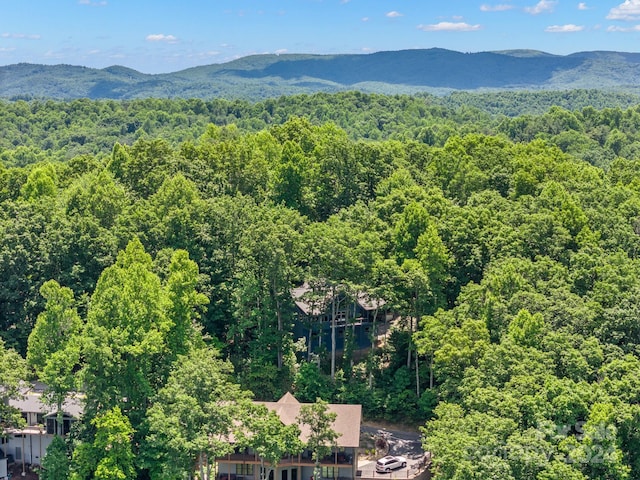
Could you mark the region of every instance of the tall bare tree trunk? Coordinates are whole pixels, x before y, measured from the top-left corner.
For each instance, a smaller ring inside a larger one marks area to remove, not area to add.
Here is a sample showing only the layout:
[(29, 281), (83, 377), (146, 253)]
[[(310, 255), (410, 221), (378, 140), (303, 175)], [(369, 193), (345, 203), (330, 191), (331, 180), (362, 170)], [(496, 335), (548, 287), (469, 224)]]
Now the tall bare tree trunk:
[(412, 350), (412, 344), (413, 322), (413, 317), (409, 315), (408, 323), (409, 321), (409, 332), (410, 334), (408, 343), (407, 362), (407, 368), (410, 368), (411, 364)]
[(416, 348), (415, 355), (415, 365), (416, 385), (416, 394), (419, 399), (420, 393), (420, 383), (419, 368), (418, 353)]
[(282, 337), (283, 326), (282, 315), (280, 305), (280, 301), (278, 300), (276, 301), (277, 323), (277, 327), (279, 336), (278, 341), (278, 347), (277, 364), (278, 370), (282, 370), (283, 360)]
[(332, 288), (332, 299), (331, 328), (331, 379), (334, 380), (335, 378), (336, 356), (336, 327), (337, 329), (336, 320), (336, 290), (334, 285)]
[(62, 405), (63, 407), (63, 401), (60, 399), (58, 399), (57, 406), (56, 423), (55, 434), (58, 435), (62, 436), (64, 433), (63, 424), (64, 426), (64, 419)]
[(429, 376), (429, 388), (432, 389), (433, 389), (434, 378), (433, 377), (433, 364), (434, 362), (433, 355), (432, 353), (430, 357)]

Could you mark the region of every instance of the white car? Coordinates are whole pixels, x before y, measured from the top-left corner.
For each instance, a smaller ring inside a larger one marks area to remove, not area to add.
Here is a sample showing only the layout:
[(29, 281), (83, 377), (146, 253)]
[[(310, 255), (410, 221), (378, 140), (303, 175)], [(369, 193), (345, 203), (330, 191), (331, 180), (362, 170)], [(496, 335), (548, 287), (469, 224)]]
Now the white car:
[(407, 458), (400, 456), (386, 456), (376, 461), (376, 471), (380, 473), (387, 473), (399, 468), (403, 468), (407, 466)]

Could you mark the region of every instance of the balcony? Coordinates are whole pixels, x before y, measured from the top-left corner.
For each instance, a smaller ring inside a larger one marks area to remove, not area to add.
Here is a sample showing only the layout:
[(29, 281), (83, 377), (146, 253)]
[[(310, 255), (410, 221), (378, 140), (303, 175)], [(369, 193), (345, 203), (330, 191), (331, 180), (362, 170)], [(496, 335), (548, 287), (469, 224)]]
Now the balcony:
[[(260, 459), (256, 454), (245, 451), (243, 452), (238, 452), (222, 457), (216, 459), (217, 463), (248, 464), (260, 464)], [(354, 454), (345, 452), (334, 452), (334, 453), (321, 459), (320, 466), (347, 466), (353, 463)], [(278, 466), (311, 466), (315, 464), (309, 452), (304, 452), (303, 454), (286, 456), (280, 460)]]

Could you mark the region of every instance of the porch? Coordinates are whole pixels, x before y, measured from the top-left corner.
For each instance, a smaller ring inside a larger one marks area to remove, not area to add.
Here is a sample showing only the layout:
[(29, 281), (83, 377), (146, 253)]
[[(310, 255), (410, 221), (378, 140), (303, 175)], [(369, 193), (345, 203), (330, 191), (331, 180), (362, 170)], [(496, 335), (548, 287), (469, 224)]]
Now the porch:
[[(260, 459), (257, 454), (248, 452), (237, 452), (217, 459), (218, 464), (260, 464)], [(338, 451), (322, 458), (320, 462), (321, 466), (334, 466), (338, 465), (345, 466), (353, 465), (354, 453), (344, 451)], [(297, 455), (289, 455), (281, 459), (278, 465), (281, 466), (285, 465), (292, 466), (311, 466), (315, 465), (310, 452), (306, 451)], [(228, 479), (231, 480), (239, 480), (237, 479)]]
[[(234, 453), (217, 459), (218, 469), (218, 480), (258, 480), (260, 476), (260, 458), (252, 452), (243, 451)], [(277, 469), (271, 471), (268, 480), (303, 480), (312, 478), (315, 465), (310, 452), (306, 451), (298, 455), (288, 455), (279, 461)], [(354, 480), (358, 466), (353, 463), (357, 455), (351, 451), (337, 451), (325, 457), (320, 462), (321, 476), (323, 480)]]

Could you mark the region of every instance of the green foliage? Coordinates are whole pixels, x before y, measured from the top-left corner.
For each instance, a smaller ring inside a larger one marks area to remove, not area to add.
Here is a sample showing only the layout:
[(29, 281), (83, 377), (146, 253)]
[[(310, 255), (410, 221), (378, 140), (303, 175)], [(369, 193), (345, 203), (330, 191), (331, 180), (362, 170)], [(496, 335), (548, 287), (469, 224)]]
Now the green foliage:
[(122, 413), (118, 406), (99, 415), (92, 421), (96, 429), (95, 439), (93, 445), (97, 463), (93, 478), (103, 480), (127, 480), (135, 478), (134, 457), (131, 446), (132, 438), (134, 431), (128, 420)]
[(254, 451), (260, 460), (261, 466), (260, 479), (265, 480), (269, 477), (270, 473), (276, 469), (283, 458), (287, 455), (294, 455), (299, 453), (305, 448), (299, 438), (300, 430), (297, 424), (284, 425), (277, 413), (260, 404), (247, 403), (244, 407), (242, 423), (237, 435), (236, 443), (239, 448), (248, 447)]
[(513, 340), (520, 345), (532, 347), (539, 347), (541, 341), (546, 329), (545, 323), (541, 313), (537, 313), (533, 316), (526, 310), (521, 310), (511, 322), (508, 327), (508, 331)]
[(89, 415), (99, 413), (98, 409), (120, 407), (127, 414), (142, 415), (149, 399), (159, 381), (157, 367), (154, 357), (158, 357), (164, 353), (166, 336), (171, 327), (171, 320), (167, 318), (168, 299), (159, 279), (152, 271), (151, 259), (138, 240), (134, 240), (118, 256), (117, 262), (103, 272), (96, 286), (87, 315), (87, 322), (83, 336), (83, 354), (85, 361), (83, 376), (89, 403)]
[(225, 455), (233, 451), (233, 446), (226, 441), (235, 427), (235, 419), (246, 418), (240, 408), (243, 400), (248, 398), (248, 392), (243, 391), (231, 379), (232, 365), (220, 359), (218, 352), (208, 347), (199, 349), (194, 349), (184, 356), (179, 357), (170, 373), (166, 383), (154, 397), (147, 415), (149, 432), (145, 440), (143, 454), (145, 464), (152, 478), (174, 478), (193, 473), (193, 467), (197, 459), (204, 455), (214, 458)]
[(309, 403), (301, 406), (299, 414), (296, 421), (307, 428), (309, 432), (307, 437), (306, 446), (312, 453), (312, 459), (315, 463), (314, 474), (314, 478), (320, 478), (320, 463), (322, 458), (331, 453), (332, 449), (336, 447), (336, 441), (339, 436), (332, 427), (337, 415), (333, 412), (328, 412), (327, 403), (319, 398), (313, 403)]
[(293, 385), (297, 396), (302, 402), (311, 402), (318, 398), (331, 398), (333, 391), (330, 378), (323, 374), (316, 362), (302, 362), (300, 366)]
[(49, 166), (35, 167), (29, 174), (26, 181), (21, 190), (22, 197), (27, 200), (36, 200), (43, 197), (54, 197), (56, 193), (55, 171)]
[[(26, 373), (24, 354), (34, 375), (47, 382), (59, 400), (76, 385), (74, 375), (81, 373), (87, 410), (73, 448), (73, 477), (95, 477), (101, 457), (94, 453), (98, 425), (90, 422), (119, 408), (121, 420), (130, 424), (137, 477), (173, 478), (211, 467), (204, 459), (229, 448), (209, 428), (214, 417), (223, 434), (241, 414), (241, 404), (225, 412), (220, 405), (248, 395), (270, 402), (293, 390), (301, 401), (360, 402), (366, 417), (423, 424), (439, 478), (637, 478), (640, 474), (638, 424), (639, 380), (640, 217), (639, 110), (626, 97), (583, 91), (564, 93), (453, 94), (447, 97), (368, 95), (356, 92), (285, 97), (256, 103), (209, 100), (5, 102), (0, 105), (4, 135), (0, 141), (0, 385), (13, 397)], [(307, 281), (324, 318), (315, 324), (301, 322), (290, 290)], [(315, 353), (302, 329), (305, 325), (333, 336)], [(376, 321), (363, 326), (351, 304), (366, 297)], [(126, 467), (105, 459), (99, 475), (128, 475)], [(275, 460), (282, 450), (262, 437), (265, 457)], [(0, 403), (3, 424), (20, 423), (15, 413)], [(373, 347), (358, 351), (357, 333), (369, 338)], [(251, 430), (275, 431), (268, 418)], [(591, 461), (601, 449), (603, 462)]]
[(82, 321), (77, 312), (72, 290), (61, 286), (54, 279), (44, 283), (40, 290), (41, 295), (47, 300), (44, 311), (39, 314), (33, 329), (28, 337), (27, 363), (35, 372), (38, 378), (46, 384), (42, 399), (56, 408), (58, 428), (62, 428), (63, 405), (69, 393), (77, 390), (79, 386), (75, 374), (80, 362), (80, 343), (79, 336), (83, 328)]
[(42, 460), (42, 468), (39, 474), (39, 478), (46, 480), (67, 480), (70, 476), (71, 461), (67, 445), (64, 439), (60, 436), (55, 436), (47, 448), (46, 453)]
[[(0, 340), (0, 387), (3, 399), (19, 398), (21, 391), (21, 383), (26, 376), (26, 365), (23, 359), (15, 350), (7, 348), (1, 338)], [(4, 402), (0, 402), (0, 425), (3, 428), (19, 426), (24, 424), (20, 411)]]

